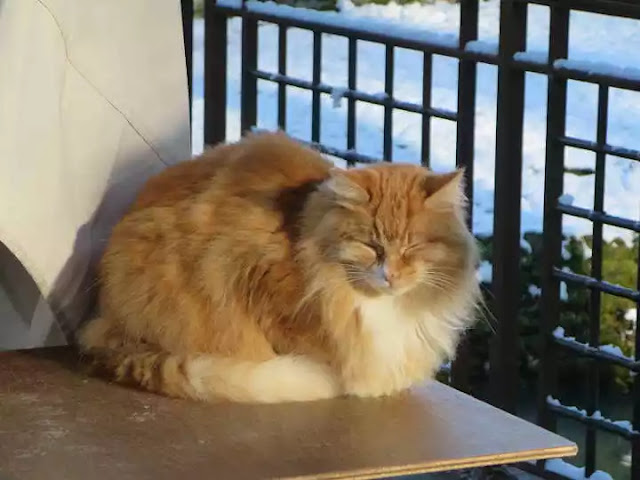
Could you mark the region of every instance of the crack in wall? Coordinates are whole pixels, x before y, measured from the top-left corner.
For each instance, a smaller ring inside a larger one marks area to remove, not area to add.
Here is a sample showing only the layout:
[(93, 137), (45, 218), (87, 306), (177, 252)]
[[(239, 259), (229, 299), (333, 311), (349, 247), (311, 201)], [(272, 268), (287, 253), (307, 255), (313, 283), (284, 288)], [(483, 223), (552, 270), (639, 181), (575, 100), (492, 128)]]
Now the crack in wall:
[(49, 16), (55, 24), (58, 31), (63, 42), (65, 54), (65, 59), (67, 64), (76, 71), (81, 78), (122, 117), (141, 139), (153, 152), (161, 163), (168, 167), (169, 165), (151, 143), (132, 122), (123, 111), (119, 108), (102, 92), (98, 89), (96, 85), (92, 83), (86, 75), (71, 61), (68, 50), (67, 40), (61, 26), (60, 22), (50, 8), (41, 0), (35, 0), (35, 2), (45, 9)]

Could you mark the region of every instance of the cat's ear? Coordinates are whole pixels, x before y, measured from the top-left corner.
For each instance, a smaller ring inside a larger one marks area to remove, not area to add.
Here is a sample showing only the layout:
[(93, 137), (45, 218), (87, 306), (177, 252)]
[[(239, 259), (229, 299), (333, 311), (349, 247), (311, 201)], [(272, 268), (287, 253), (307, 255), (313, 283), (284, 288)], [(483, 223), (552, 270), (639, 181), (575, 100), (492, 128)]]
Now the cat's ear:
[(332, 168), (329, 173), (329, 177), (320, 186), (320, 191), (330, 195), (340, 204), (360, 204), (365, 203), (369, 200), (369, 196), (366, 190), (350, 179), (346, 173), (346, 171), (339, 168)]
[(464, 207), (467, 201), (465, 194), (465, 184), (464, 169), (460, 168), (452, 172), (444, 174), (437, 174), (431, 173), (426, 177), (423, 184), (426, 195), (425, 205), (442, 208), (451, 207)]

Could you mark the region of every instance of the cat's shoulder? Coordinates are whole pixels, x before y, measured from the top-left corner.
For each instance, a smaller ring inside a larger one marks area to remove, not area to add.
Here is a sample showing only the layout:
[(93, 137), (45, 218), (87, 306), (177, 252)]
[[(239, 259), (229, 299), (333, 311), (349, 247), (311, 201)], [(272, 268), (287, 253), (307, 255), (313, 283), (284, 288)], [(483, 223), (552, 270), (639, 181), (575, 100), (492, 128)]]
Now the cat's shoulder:
[(238, 171), (258, 171), (263, 175), (292, 176), (303, 176), (326, 177), (329, 171), (334, 165), (318, 152), (280, 132), (252, 133), (236, 144), (236, 161), (244, 167)]

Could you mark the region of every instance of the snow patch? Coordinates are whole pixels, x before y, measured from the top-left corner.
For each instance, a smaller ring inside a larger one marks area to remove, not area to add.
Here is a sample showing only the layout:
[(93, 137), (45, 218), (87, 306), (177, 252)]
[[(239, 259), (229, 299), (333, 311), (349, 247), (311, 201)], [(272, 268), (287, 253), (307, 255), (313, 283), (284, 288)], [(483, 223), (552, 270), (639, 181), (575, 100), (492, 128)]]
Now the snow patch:
[(631, 80), (640, 82), (640, 69), (632, 67), (617, 65), (612, 63), (600, 61), (579, 60), (571, 59), (559, 59), (554, 62), (554, 67), (560, 69), (580, 70), (590, 75), (606, 75), (620, 77), (624, 77)]
[(538, 297), (540, 296), (542, 292), (541, 288), (535, 285), (531, 284), (528, 288), (529, 294), (533, 297)]
[(545, 470), (552, 472), (573, 480), (580, 480), (585, 479), (585, 467), (577, 467), (561, 459), (553, 459), (545, 461)]
[(499, 51), (499, 45), (494, 42), (490, 42), (479, 40), (474, 40), (466, 43), (464, 50), (468, 52), (471, 52), (480, 54), (497, 55)]
[(568, 293), (567, 284), (564, 282), (560, 282), (560, 300), (564, 301), (568, 301)]
[(587, 412), (583, 409), (579, 409), (579, 408), (575, 406), (571, 406), (563, 405), (562, 404), (559, 400), (549, 395), (546, 399), (547, 404), (553, 406), (559, 407), (563, 406), (567, 409), (572, 411), (584, 417), (587, 417)]
[[(607, 354), (631, 361), (634, 361), (634, 358), (625, 355), (619, 347), (615, 345), (609, 344), (605, 344), (597, 347), (598, 350)], [(588, 348), (595, 348), (587, 343), (578, 342), (575, 337), (567, 336), (563, 327), (559, 326), (553, 330), (552, 334), (555, 338), (560, 339), (564, 339), (575, 343)]]
[(575, 199), (574, 198), (571, 194), (566, 194), (566, 193), (558, 197), (558, 203), (564, 205), (570, 206), (573, 205)]
[(605, 345), (599, 346), (599, 350), (610, 354), (615, 356), (622, 357), (626, 357), (618, 346), (609, 344)]
[(565, 334), (565, 330), (563, 327), (559, 326), (553, 330), (552, 334), (555, 338), (559, 338), (576, 339), (573, 337), (566, 337)]
[(476, 277), (480, 282), (487, 283), (492, 283), (492, 276), (493, 268), (491, 263), (485, 260), (481, 262), (476, 273)]
[(530, 50), (522, 52), (516, 52), (513, 57), (514, 60), (518, 61), (534, 63), (539, 64), (546, 64), (548, 60), (548, 56), (547, 52), (538, 50)]
[(576, 413), (585, 418), (590, 418), (608, 423), (624, 429), (633, 433), (634, 431), (631, 421), (626, 420), (613, 420), (604, 416), (600, 410), (596, 410), (592, 415), (588, 415), (586, 410), (573, 406), (562, 405), (562, 403), (557, 399), (549, 395), (546, 399), (546, 403), (551, 406), (560, 407), (565, 406), (563, 407)]
[(241, 8), (242, 6), (242, 0), (215, 0), (215, 4), (223, 7), (234, 8)]
[(271, 15), (280, 18), (286, 18), (317, 23), (323, 25), (348, 29), (357, 31), (374, 33), (379, 35), (381, 32), (396, 39), (412, 42), (422, 42), (433, 45), (451, 48), (456, 48), (459, 44), (457, 35), (434, 32), (427, 29), (412, 27), (374, 18), (363, 19), (356, 15), (351, 15), (355, 10), (343, 1), (340, 12), (319, 11), (279, 4), (272, 2), (260, 2), (252, 0), (246, 2), (245, 6), (249, 11)]
[(342, 103), (342, 101), (341, 101), (348, 89), (344, 88), (339, 88), (337, 87), (332, 89), (331, 93), (332, 105), (334, 109), (340, 108)]

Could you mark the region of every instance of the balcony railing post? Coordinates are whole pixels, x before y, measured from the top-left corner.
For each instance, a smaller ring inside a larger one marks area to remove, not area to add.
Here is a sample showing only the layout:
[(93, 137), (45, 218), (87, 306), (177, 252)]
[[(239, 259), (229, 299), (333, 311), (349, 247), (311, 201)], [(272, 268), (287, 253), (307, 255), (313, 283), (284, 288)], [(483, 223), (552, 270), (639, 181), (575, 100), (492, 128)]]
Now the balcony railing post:
[[(465, 167), (466, 189), (466, 196), (470, 200), (468, 206), (468, 222), (472, 227), (473, 209), (473, 171), (475, 124), (475, 111), (477, 64), (473, 59), (460, 59), (458, 71), (457, 136), (456, 161), (457, 167)], [(476, 40), (478, 35), (478, 6), (479, 0), (462, 0), (460, 4), (460, 20), (459, 43), (460, 49), (464, 49), (467, 42)], [(470, 369), (470, 346), (466, 335), (462, 340), (458, 348), (456, 359), (452, 364), (451, 377), (452, 384), (458, 389), (466, 392), (470, 391), (469, 377)]]
[(205, 15), (204, 76), (204, 145), (213, 145), (225, 141), (226, 137), (227, 69), (227, 16), (219, 12), (215, 7), (214, 0), (205, 0)]
[[(548, 80), (546, 159), (544, 197), (542, 291), (541, 305), (542, 309), (541, 330), (541, 367), (538, 392), (538, 401), (539, 423), (546, 428), (555, 430), (555, 417), (547, 406), (547, 395), (555, 396), (557, 387), (557, 367), (552, 332), (558, 326), (560, 315), (560, 287), (558, 279), (554, 275), (554, 268), (560, 263), (562, 238), (562, 215), (557, 208), (559, 198), (563, 191), (564, 161), (564, 146), (557, 140), (565, 134), (566, 114), (567, 83), (566, 79), (551, 75)], [(551, 10), (549, 50), (549, 64), (560, 58), (566, 58), (568, 51), (569, 9), (555, 5)]]
[(500, 31), (496, 145), (494, 220), (493, 256), (493, 285), (495, 314), (498, 322), (496, 334), (493, 339), (490, 355), (490, 377), (491, 399), (494, 404), (510, 412), (515, 412), (518, 387), (518, 317), (520, 293), (519, 271), (520, 245), (520, 212), (524, 94), (524, 72), (514, 69), (512, 65), (513, 54), (526, 48), (527, 5), (507, 0), (502, 0), (500, 11)]
[(245, 134), (251, 130), (257, 123), (257, 80), (255, 73), (257, 68), (258, 52), (258, 23), (256, 19), (251, 17), (246, 14), (246, 4), (243, 0), (242, 33), (242, 67), (241, 74), (242, 78), (241, 95), (241, 134)]
[[(589, 345), (596, 347), (600, 346), (601, 292), (593, 288), (590, 293), (589, 310)], [(602, 280), (603, 250), (603, 222), (594, 221), (592, 228), (593, 239), (592, 244), (591, 269), (590, 276), (598, 280)], [(606, 144), (608, 117), (608, 105), (609, 91), (608, 87), (601, 85), (598, 92), (598, 116), (596, 132), (597, 142), (600, 146)], [(600, 385), (600, 366), (598, 362), (592, 361), (589, 366), (588, 385), (587, 414), (592, 415), (599, 409)], [(595, 181), (595, 187), (593, 211), (604, 212), (605, 167), (606, 159), (604, 152), (598, 152), (596, 156)], [(595, 464), (597, 444), (597, 433), (595, 428), (587, 427), (585, 444), (586, 476), (591, 476), (597, 468)]]
[[(632, 422), (634, 431), (640, 431), (640, 375), (636, 374), (633, 378), (633, 385), (632, 389), (633, 397), (633, 414)], [(640, 478), (640, 438), (634, 438), (631, 443), (632, 462), (631, 465), (631, 478), (634, 479)], [(640, 335), (638, 325), (638, 318), (640, 318), (640, 297), (636, 302), (636, 319), (634, 331), (635, 338), (634, 341), (634, 357), (636, 361), (640, 361)], [(640, 233), (636, 236), (638, 245), (637, 260), (636, 285), (636, 290), (640, 293)]]

